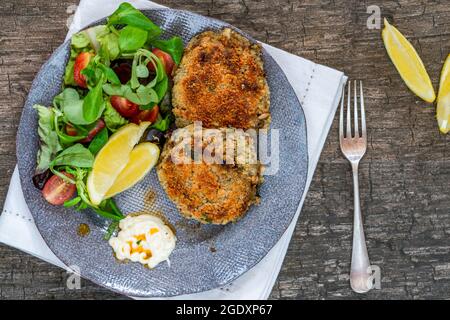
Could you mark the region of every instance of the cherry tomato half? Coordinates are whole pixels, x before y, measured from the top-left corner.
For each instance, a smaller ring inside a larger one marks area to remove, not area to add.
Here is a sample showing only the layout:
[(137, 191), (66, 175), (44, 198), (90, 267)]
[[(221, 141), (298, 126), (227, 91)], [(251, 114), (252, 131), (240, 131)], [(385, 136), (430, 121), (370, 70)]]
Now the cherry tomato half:
[[(165, 69), (167, 75), (170, 76), (172, 75), (172, 72), (175, 65), (174, 61), (171, 56), (171, 55), (157, 48), (153, 48), (152, 51), (161, 61)], [(149, 62), (147, 66), (149, 70), (150, 71), (155, 72), (155, 68), (152, 62)]]
[(74, 67), (74, 80), (77, 84), (79, 86), (83, 88), (87, 88), (86, 78), (82, 73), (81, 75), (81, 71), (87, 67), (91, 59), (94, 55), (93, 53), (87, 52), (82, 52), (76, 57)]
[(148, 121), (152, 123), (154, 123), (157, 119), (159, 111), (159, 106), (157, 105), (155, 105), (152, 109), (148, 110), (144, 110), (140, 111), (137, 115), (131, 118), (131, 122), (138, 124), (141, 122)]
[[(46, 200), (48, 202), (53, 205), (62, 205), (66, 201), (72, 198), (75, 193), (76, 189), (75, 184), (68, 183), (58, 176), (54, 174), (46, 183), (42, 191), (43, 196)], [(72, 179), (75, 179), (72, 175), (66, 172), (62, 172), (63, 174)]]
[(120, 96), (111, 96), (110, 100), (111, 104), (117, 112), (121, 115), (126, 118), (130, 118), (138, 114), (139, 112), (139, 107), (137, 104), (133, 103), (125, 98)]
[(105, 124), (104, 120), (100, 119), (99, 119), (96, 124), (89, 132), (86, 138), (83, 139), (78, 142), (82, 143), (87, 143), (91, 141), (105, 126)]

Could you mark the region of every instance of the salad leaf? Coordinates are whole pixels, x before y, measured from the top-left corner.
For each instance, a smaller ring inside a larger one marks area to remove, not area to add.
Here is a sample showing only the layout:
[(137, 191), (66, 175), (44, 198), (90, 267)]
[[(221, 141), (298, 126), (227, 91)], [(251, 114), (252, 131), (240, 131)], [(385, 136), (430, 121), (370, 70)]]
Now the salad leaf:
[(115, 72), (111, 68), (100, 62), (101, 57), (97, 54), (89, 63), (89, 65), (81, 71), (81, 74), (85, 75), (87, 82), (89, 86), (95, 86), (101, 81), (109, 81), (114, 84), (120, 84), (120, 80)]
[(123, 216), (118, 216), (104, 209), (102, 209), (98, 207), (92, 207), (93, 210), (99, 215), (105, 218), (110, 219), (114, 221), (119, 221), (123, 219)]
[(36, 172), (41, 173), (48, 169), (53, 158), (62, 148), (59, 142), (58, 136), (54, 128), (54, 118), (55, 116), (51, 108), (46, 107), (41, 105), (34, 105), (33, 108), (37, 110), (39, 118), (38, 123), (38, 134), (40, 138), (41, 143), (40, 148), (37, 155), (37, 165)]
[(81, 131), (83, 132), (78, 132), (78, 136), (71, 136), (65, 133), (64, 129), (62, 130), (61, 131), (61, 126), (65, 126), (67, 123), (64, 118), (64, 114), (58, 109), (57, 108), (53, 108), (54, 116), (54, 125), (53, 125), (60, 142), (63, 147), (66, 147), (71, 145), (75, 142), (81, 140), (87, 136), (87, 132)]
[(87, 47), (90, 43), (90, 39), (86, 36), (85, 32), (80, 32), (75, 34), (74, 34), (71, 39), (71, 46), (75, 48), (80, 49)]
[(107, 143), (108, 139), (108, 130), (107, 128), (103, 128), (94, 138), (89, 145), (88, 150), (94, 155), (96, 155), (105, 144)]
[(109, 80), (112, 84), (119, 85), (121, 84), (120, 80), (116, 73), (111, 68), (106, 66), (103, 64), (99, 63), (98, 66), (98, 68), (103, 72), (108, 82)]
[(167, 131), (165, 130), (169, 129), (171, 122), (170, 115), (167, 115), (165, 118), (161, 118), (156, 122), (149, 127), (149, 128), (153, 128), (158, 130), (162, 132)]
[(86, 138), (86, 135), (70, 136), (58, 129), (57, 130), (57, 134), (59, 138), (60, 143), (65, 147), (71, 145), (76, 142), (85, 138)]
[[(159, 58), (153, 53), (148, 50), (144, 49), (139, 49), (133, 61), (133, 64), (142, 57), (143, 56), (144, 56), (148, 59), (144, 62), (146, 66), (148, 62), (150, 62), (154, 65), (156, 72), (156, 77), (152, 80), (151, 85), (149, 82), (148, 86), (153, 86), (167, 76), (165, 72), (165, 68), (163, 64)], [(133, 74), (137, 71), (132, 69), (132, 81), (133, 79)], [(136, 62), (136, 68), (138, 64)]]
[(141, 65), (137, 65), (136, 70), (136, 74), (138, 78), (147, 78), (149, 76), (149, 72), (147, 66), (144, 64), (139, 64)]
[(89, 40), (92, 47), (95, 51), (97, 53), (99, 52), (100, 46), (98, 39), (99, 38), (111, 32), (109, 28), (105, 25), (97, 25), (99, 26), (94, 26), (87, 29), (83, 31), (83, 32)]
[(53, 102), (54, 106), (59, 108), (63, 113), (66, 121), (72, 123), (76, 125), (85, 125), (90, 123), (84, 119), (83, 112), (83, 100), (79, 96), (78, 92), (72, 88), (66, 88), (58, 95), (54, 98)]
[(142, 85), (137, 88), (136, 92), (130, 91), (126, 91), (124, 97), (130, 101), (136, 104), (141, 105), (145, 105), (149, 104), (153, 102), (157, 103), (158, 101), (158, 96), (156, 92), (154, 89), (147, 86)]
[[(120, 210), (115, 203), (113, 199), (108, 199), (104, 201), (98, 206), (93, 205), (90, 200), (85, 182), (85, 179), (89, 171), (85, 168), (75, 167), (65, 167), (64, 170), (69, 173), (75, 177), (75, 181), (71, 181), (76, 185), (78, 196), (81, 200), (80, 201), (76, 200), (70, 200), (65, 203), (66, 206), (73, 206), (79, 203), (78, 210), (82, 210), (90, 207), (101, 216), (111, 220), (117, 221), (121, 220), (124, 216)], [(61, 175), (62, 180), (68, 177), (55, 170), (55, 174)]]
[(155, 85), (154, 89), (158, 96), (158, 102), (162, 100), (165, 96), (167, 91), (168, 91), (169, 83), (168, 77), (167, 76), (163, 78), (164, 79)]
[(118, 229), (119, 225), (120, 224), (116, 221), (114, 221), (110, 223), (104, 237), (105, 240), (109, 240), (117, 229)]
[(51, 163), (49, 167), (61, 166), (65, 165), (74, 167), (83, 168), (91, 168), (94, 161), (94, 157), (90, 151), (82, 145), (83, 144), (78, 143), (64, 150), (55, 157)]
[(103, 91), (102, 89), (103, 81), (99, 81), (95, 87), (89, 90), (89, 92), (84, 99), (82, 108), (83, 110), (83, 116), (86, 122), (91, 123), (97, 120), (101, 115), (105, 107), (105, 104), (103, 98)]
[(82, 70), (81, 71), (80, 73), (85, 76), (88, 87), (93, 87), (98, 83), (100, 78), (102, 74), (100, 70), (97, 69), (91, 62), (89, 65)]
[(119, 35), (119, 47), (121, 51), (126, 52), (131, 52), (135, 51), (140, 48), (146, 43), (148, 35), (147, 31), (130, 25), (129, 25), (120, 30)]
[[(103, 85), (103, 89), (107, 95), (116, 95), (124, 97), (130, 101), (141, 106), (142, 111), (143, 110), (150, 108), (163, 99), (168, 89), (168, 79), (165, 73), (163, 64), (157, 56), (148, 50), (142, 49), (138, 49), (133, 59), (131, 79), (127, 85), (111, 84), (107, 84)], [(146, 85), (144, 85), (139, 82), (139, 78), (142, 77), (148, 76), (149, 72), (147, 66), (147, 64), (151, 62), (155, 66), (156, 74), (155, 78)]]
[(154, 38), (158, 37), (161, 33), (161, 29), (156, 25), (140, 11), (132, 6), (131, 4), (125, 2), (121, 3), (117, 10), (107, 19), (108, 23), (108, 26), (111, 25), (123, 24), (131, 26), (142, 29), (148, 31), (149, 38)]
[(170, 54), (175, 63), (178, 65), (180, 64), (181, 60), (184, 50), (184, 46), (181, 38), (177, 36), (175, 36), (167, 40), (155, 39), (150, 41), (150, 44), (155, 47), (160, 49)]
[(104, 84), (103, 87), (104, 92), (109, 95), (116, 95), (124, 97), (130, 101), (136, 104), (141, 105), (147, 105), (151, 103), (157, 103), (159, 100), (157, 92), (152, 88), (148, 85), (146, 86), (140, 85), (134, 92), (129, 85), (119, 85), (121, 86), (116, 85)]
[(111, 96), (113, 95), (124, 96), (126, 92), (131, 90), (131, 88), (127, 85), (115, 85), (107, 83), (103, 85), (103, 90), (106, 94)]
[[(84, 181), (88, 173), (88, 169), (84, 168), (76, 167), (71, 167), (67, 166), (63, 169), (68, 173), (69, 173), (75, 177), (75, 185), (76, 183), (78, 197), (80, 197), (82, 201), (81, 202), (77, 209), (80, 210), (87, 208), (87, 207), (92, 205), (88, 195), (87, 189), (86, 185)], [(66, 177), (63, 174), (62, 178)]]
[(71, 199), (64, 202), (63, 206), (66, 207), (72, 207), (78, 204), (81, 200), (82, 199), (78, 196), (76, 197)]
[(109, 101), (107, 101), (106, 104), (105, 110), (103, 116), (103, 118), (108, 129), (114, 132), (116, 130), (120, 127), (128, 123), (128, 121), (123, 117), (114, 109)]
[(111, 60), (115, 60), (120, 54), (119, 41), (119, 39), (117, 35), (113, 33), (110, 33), (98, 38), (98, 40), (101, 46), (99, 52), (99, 54), (105, 61), (108, 65)]
[(75, 61), (74, 59), (70, 59), (67, 64), (65, 70), (64, 79), (64, 83), (65, 85), (76, 86), (76, 84), (74, 80), (74, 67)]
[[(146, 105), (152, 102), (159, 102), (159, 96), (163, 97), (165, 93), (163, 89), (167, 90), (167, 86), (163, 84), (158, 88), (158, 92), (152, 89), (156, 85), (160, 82), (166, 80), (167, 76), (165, 72), (164, 66), (161, 61), (156, 55), (149, 51), (144, 49), (139, 49), (136, 53), (133, 60), (131, 78), (129, 84), (131, 88), (136, 90), (136, 94), (140, 96), (140, 98), (135, 96), (134, 92), (124, 92), (123, 96), (129, 100), (140, 105)], [(147, 63), (151, 63), (154, 65), (156, 72), (156, 76), (146, 85), (141, 85), (138, 78), (148, 75)], [(138, 102), (134, 101), (131, 99), (140, 100), (142, 101)]]
[(119, 221), (125, 217), (117, 206), (114, 200), (110, 198), (103, 201), (102, 202), (98, 207), (99, 208), (93, 208), (95, 212), (104, 217), (115, 221)]

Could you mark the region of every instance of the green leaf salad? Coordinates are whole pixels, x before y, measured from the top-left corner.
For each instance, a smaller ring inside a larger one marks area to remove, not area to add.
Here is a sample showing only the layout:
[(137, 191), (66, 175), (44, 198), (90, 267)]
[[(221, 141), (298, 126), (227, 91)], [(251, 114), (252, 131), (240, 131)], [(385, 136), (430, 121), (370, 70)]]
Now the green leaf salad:
[(164, 39), (163, 31), (141, 12), (128, 3), (122, 3), (118, 8), (107, 20), (107, 24), (93, 27), (75, 34), (71, 37), (70, 56), (65, 69), (61, 92), (55, 97), (51, 106), (34, 105), (38, 116), (38, 132), (41, 143), (37, 158), (36, 175), (33, 179), (36, 186), (43, 190), (43, 197), (52, 204), (75, 208), (79, 210), (91, 208), (99, 215), (113, 221), (113, 228), (124, 216), (112, 199), (106, 199), (98, 205), (93, 205), (86, 188), (86, 179), (93, 165), (95, 156), (108, 141), (113, 133), (130, 122), (138, 124), (143, 121), (151, 122), (150, 128), (163, 132), (168, 130), (173, 120), (170, 103), (171, 78), (173, 69), (180, 63), (183, 52), (183, 42), (179, 36)]

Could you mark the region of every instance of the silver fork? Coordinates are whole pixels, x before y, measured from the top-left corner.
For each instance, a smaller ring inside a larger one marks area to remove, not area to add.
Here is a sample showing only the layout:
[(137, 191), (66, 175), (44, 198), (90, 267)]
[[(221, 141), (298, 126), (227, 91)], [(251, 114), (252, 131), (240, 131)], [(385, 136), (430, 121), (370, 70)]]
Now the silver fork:
[(362, 81), (360, 81), (359, 89), (360, 93), (360, 97), (359, 101), (361, 117), (361, 130), (359, 130), (357, 88), (357, 82), (354, 80), (354, 96), (353, 100), (354, 104), (354, 134), (352, 137), (351, 110), (351, 82), (349, 81), (347, 86), (348, 92), (347, 96), (346, 131), (344, 136), (344, 110), (345, 88), (343, 88), (340, 111), (339, 135), (340, 139), (340, 146), (343, 153), (350, 162), (352, 167), (354, 188), (354, 217), (353, 234), (352, 255), (350, 277), (350, 284), (352, 289), (358, 293), (364, 293), (372, 289), (373, 281), (365, 239), (360, 205), (358, 175), (358, 169), (359, 163), (366, 151), (367, 143), (367, 138), (363, 92)]

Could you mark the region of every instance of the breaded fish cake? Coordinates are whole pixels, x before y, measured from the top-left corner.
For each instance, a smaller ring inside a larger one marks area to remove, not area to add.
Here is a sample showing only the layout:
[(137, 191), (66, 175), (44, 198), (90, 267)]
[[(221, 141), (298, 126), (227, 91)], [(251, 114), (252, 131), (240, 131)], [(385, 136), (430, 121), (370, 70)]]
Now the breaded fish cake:
[[(177, 206), (183, 216), (195, 219), (203, 223), (224, 224), (235, 221), (244, 215), (250, 205), (257, 202), (256, 188), (260, 181), (260, 165), (256, 158), (256, 151), (254, 139), (251, 135), (240, 130), (230, 128), (214, 129), (203, 129), (195, 134), (203, 134), (203, 140), (194, 140), (194, 124), (175, 131), (165, 145), (156, 170), (161, 184), (169, 197)], [(193, 152), (199, 149), (204, 159), (197, 159)]]
[(269, 106), (269, 88), (266, 81), (261, 56), (261, 49), (259, 45), (250, 43), (250, 41), (231, 29), (227, 28), (220, 32), (206, 31), (193, 38), (186, 47), (181, 63), (175, 74), (172, 101), (177, 126), (182, 127), (197, 121), (202, 121), (203, 127), (210, 128), (227, 127), (244, 128), (242, 129), (267, 127), (270, 121)]

